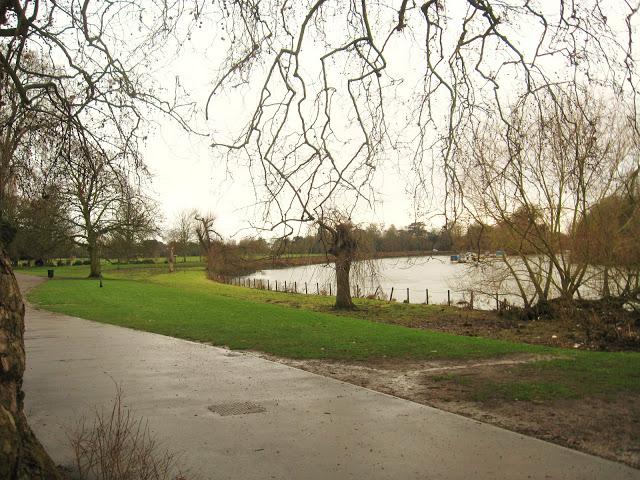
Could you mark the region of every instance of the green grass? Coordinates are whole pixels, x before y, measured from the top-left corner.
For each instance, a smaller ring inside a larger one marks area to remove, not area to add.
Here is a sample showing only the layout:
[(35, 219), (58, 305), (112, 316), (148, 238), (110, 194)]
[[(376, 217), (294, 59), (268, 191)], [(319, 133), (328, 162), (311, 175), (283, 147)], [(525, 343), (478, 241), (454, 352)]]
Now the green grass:
[(499, 378), (493, 373), (480, 372), (476, 375), (467, 375), (450, 374), (433, 376), (428, 379), (439, 383), (446, 382), (460, 386), (463, 397), (479, 402), (510, 401), (528, 401), (541, 402), (559, 399), (577, 399), (594, 396), (608, 398), (622, 393), (635, 395), (640, 394), (640, 354), (631, 352), (568, 352), (564, 358), (538, 361), (531, 363), (518, 365), (501, 369)]
[[(178, 272), (172, 275), (159, 275), (136, 279), (114, 277), (105, 279), (103, 288), (99, 288), (97, 282), (75, 278), (59, 279), (45, 283), (30, 295), (30, 300), (42, 308), (108, 323), (239, 349), (249, 349), (292, 358), (367, 359), (372, 358), (475, 358), (496, 356), (513, 353), (547, 351), (542, 347), (478, 338), (464, 337), (379, 323), (300, 308), (294, 308), (253, 301), (247, 298), (262, 292), (207, 281), (201, 272)], [(282, 294), (263, 292), (267, 297)], [(318, 296), (317, 301), (328, 301)]]
[[(168, 265), (158, 259), (155, 264), (115, 264), (103, 262), (101, 266), (102, 272), (105, 277), (114, 276), (121, 276), (133, 278), (143, 276), (153, 275), (168, 272)], [(67, 279), (72, 278), (83, 279), (89, 276), (89, 266), (85, 265), (79, 266), (65, 266), (19, 267), (14, 270), (20, 273), (37, 276), (46, 277), (48, 270), (54, 269), (54, 278), (62, 278)], [(200, 262), (198, 257), (187, 257), (187, 262), (183, 263), (181, 258), (174, 264), (176, 271), (193, 270), (203, 271), (204, 263)]]
[[(321, 296), (286, 294), (219, 284), (206, 280), (200, 268), (185, 269), (172, 274), (161, 273), (162, 269), (143, 269), (137, 267), (132, 269), (105, 269), (104, 288), (99, 288), (97, 280), (85, 280), (89, 267), (56, 267), (56, 278), (32, 291), (28, 298), (42, 308), (107, 323), (238, 349), (255, 350), (287, 358), (356, 360), (379, 359), (459, 359), (488, 358), (520, 353), (552, 353), (559, 358), (500, 368), (499, 375), (463, 375), (450, 374), (430, 377), (431, 381), (456, 383), (464, 389), (467, 398), (477, 401), (511, 401), (518, 400), (545, 401), (563, 398), (581, 398), (595, 395), (640, 394), (640, 353), (618, 353), (574, 351), (475, 337), (459, 336), (421, 329), (413, 329), (389, 323), (374, 322), (348, 314), (331, 312), (332, 298)], [(383, 314), (387, 320), (396, 315), (437, 315), (445, 307), (398, 304), (358, 299), (359, 316)], [(46, 275), (46, 267), (40, 271), (32, 268), (30, 273)]]

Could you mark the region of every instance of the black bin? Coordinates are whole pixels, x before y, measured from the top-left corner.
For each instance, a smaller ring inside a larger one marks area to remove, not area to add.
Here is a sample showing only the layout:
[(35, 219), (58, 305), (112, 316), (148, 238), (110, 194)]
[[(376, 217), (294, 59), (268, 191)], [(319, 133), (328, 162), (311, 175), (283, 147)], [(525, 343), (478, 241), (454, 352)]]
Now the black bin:
[(47, 275), (49, 279), (50, 279), (54, 277), (54, 271), (53, 269), (49, 269), (48, 271), (47, 269)]

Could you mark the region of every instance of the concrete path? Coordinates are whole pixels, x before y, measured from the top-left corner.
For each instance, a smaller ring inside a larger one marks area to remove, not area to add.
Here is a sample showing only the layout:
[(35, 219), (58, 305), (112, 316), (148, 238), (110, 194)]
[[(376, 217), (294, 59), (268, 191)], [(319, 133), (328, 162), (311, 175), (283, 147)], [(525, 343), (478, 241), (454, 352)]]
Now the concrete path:
[[(124, 388), (126, 405), (149, 420), (151, 428), (172, 448), (183, 452), (185, 462), (197, 479), (535, 479), (640, 479), (640, 471), (449, 413), (261, 359), (252, 355), (27, 308), (26, 339), (28, 369), (25, 382), (27, 412), (32, 426), (57, 463), (69, 463), (70, 455), (64, 432), (83, 414), (113, 398), (116, 381)], [(228, 407), (240, 407), (247, 401), (263, 412), (223, 416), (208, 409), (215, 404), (223, 414)], [(18, 278), (24, 288), (34, 285), (35, 279), (22, 276)]]

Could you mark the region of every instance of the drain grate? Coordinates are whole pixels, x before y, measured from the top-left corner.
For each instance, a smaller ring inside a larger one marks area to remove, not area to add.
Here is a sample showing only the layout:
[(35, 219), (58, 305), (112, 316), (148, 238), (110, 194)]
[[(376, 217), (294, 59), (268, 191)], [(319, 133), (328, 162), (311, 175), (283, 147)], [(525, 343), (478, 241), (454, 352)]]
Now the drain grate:
[(212, 405), (207, 408), (212, 412), (222, 416), (241, 415), (266, 412), (266, 409), (261, 405), (251, 402), (233, 402), (229, 403), (224, 403)]

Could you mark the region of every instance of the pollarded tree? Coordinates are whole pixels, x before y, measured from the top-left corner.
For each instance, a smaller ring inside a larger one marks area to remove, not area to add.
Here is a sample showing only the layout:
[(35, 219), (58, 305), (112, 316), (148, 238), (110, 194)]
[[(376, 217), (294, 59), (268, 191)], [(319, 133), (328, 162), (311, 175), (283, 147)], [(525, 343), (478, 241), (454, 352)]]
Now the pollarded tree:
[(377, 269), (375, 261), (372, 257), (375, 250), (375, 242), (367, 236), (367, 232), (352, 222), (348, 215), (335, 209), (323, 214), (315, 223), (318, 229), (320, 239), (326, 254), (331, 256), (327, 259), (334, 264), (336, 283), (336, 300), (334, 305), (336, 309), (356, 309), (352, 299), (352, 279), (366, 281), (375, 277)]
[(321, 238), (326, 247), (326, 252), (334, 257), (336, 284), (336, 296), (335, 307), (339, 309), (352, 309), (356, 307), (352, 301), (350, 279), (353, 262), (358, 259), (359, 249), (358, 238), (354, 231), (355, 227), (349, 219), (333, 213), (333, 216), (326, 216), (316, 222), (319, 226)]

